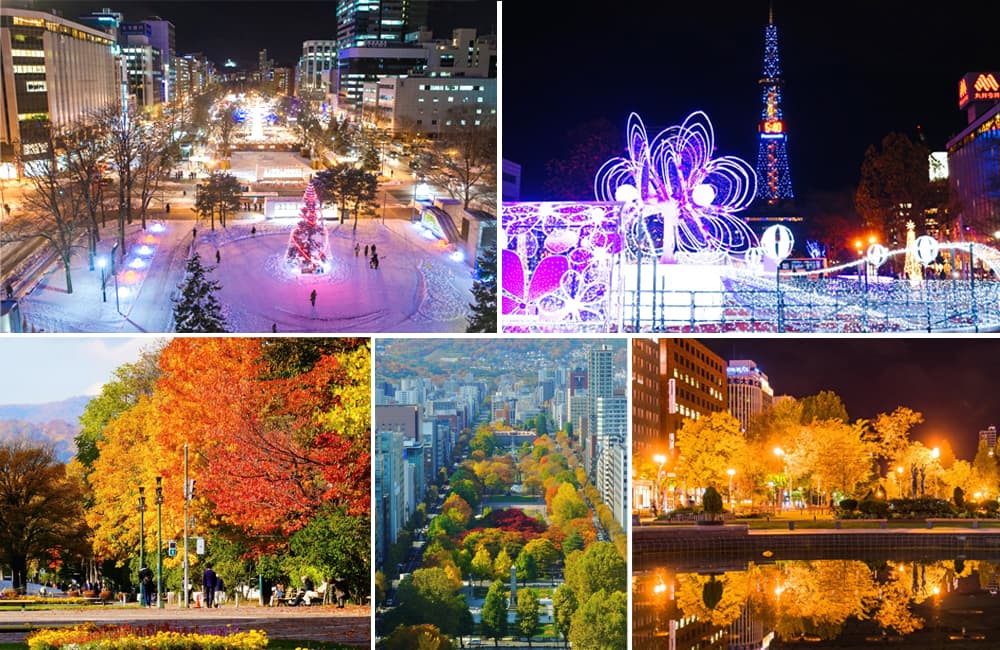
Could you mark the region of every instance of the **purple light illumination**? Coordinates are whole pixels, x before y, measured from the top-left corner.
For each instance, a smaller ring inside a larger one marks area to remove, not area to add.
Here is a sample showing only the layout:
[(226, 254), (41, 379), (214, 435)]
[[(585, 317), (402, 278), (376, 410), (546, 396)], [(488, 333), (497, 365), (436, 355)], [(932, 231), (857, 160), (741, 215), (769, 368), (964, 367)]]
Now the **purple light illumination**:
[(641, 119), (633, 112), (628, 120), (626, 156), (608, 160), (597, 173), (595, 187), (598, 200), (623, 202), (622, 219), (630, 251), (634, 254), (655, 255), (665, 262), (686, 261), (696, 256), (740, 253), (758, 244), (755, 234), (735, 213), (749, 206), (756, 192), (756, 176), (751, 166), (741, 159), (730, 156), (713, 159), (714, 133), (711, 123), (703, 112), (694, 112), (680, 125), (664, 129), (650, 141)]
[(735, 157), (711, 158), (715, 136), (706, 114), (697, 111), (680, 125), (665, 129), (650, 141), (639, 117), (633, 113), (629, 118), (627, 155), (607, 161), (598, 172), (595, 185), (598, 203), (519, 203), (502, 205), (502, 312), (505, 331), (563, 331), (567, 329), (608, 331), (621, 309), (623, 284), (619, 281), (623, 267), (651, 257), (667, 263), (723, 264), (729, 255), (757, 247), (757, 236), (734, 213), (747, 207), (756, 193), (756, 175), (750, 165)]

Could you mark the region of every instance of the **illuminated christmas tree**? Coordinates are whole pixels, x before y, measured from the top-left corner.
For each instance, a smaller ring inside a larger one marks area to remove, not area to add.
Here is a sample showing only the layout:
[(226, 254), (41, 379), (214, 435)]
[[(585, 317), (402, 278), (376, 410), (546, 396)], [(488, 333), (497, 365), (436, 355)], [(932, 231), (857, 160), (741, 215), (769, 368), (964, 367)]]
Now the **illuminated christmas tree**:
[(773, 7), (765, 33), (765, 43), (763, 75), (759, 82), (761, 88), (763, 105), (759, 130), (760, 137), (756, 170), (759, 180), (757, 197), (771, 205), (794, 198), (790, 175), (787, 151), (787, 136), (782, 107), (782, 92), (783, 82), (781, 75), (777, 28), (773, 23)]
[(906, 225), (907, 231), (904, 265), (904, 274), (909, 280), (912, 285), (918, 285), (922, 283), (924, 278), (923, 268), (917, 257), (915, 238), (915, 225), (913, 221), (909, 221)]
[(328, 236), (319, 211), (317, 207), (317, 193), (311, 181), (307, 186), (303, 199), (304, 205), (300, 212), (301, 218), (290, 236), (287, 257), (293, 264), (297, 264), (301, 273), (315, 273), (322, 272), (326, 269)]

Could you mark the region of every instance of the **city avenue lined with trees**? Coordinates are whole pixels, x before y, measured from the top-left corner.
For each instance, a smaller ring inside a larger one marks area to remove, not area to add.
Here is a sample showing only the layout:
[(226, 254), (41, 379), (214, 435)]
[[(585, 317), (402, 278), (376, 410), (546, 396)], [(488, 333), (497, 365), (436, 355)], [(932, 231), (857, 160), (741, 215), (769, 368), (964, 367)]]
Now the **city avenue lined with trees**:
[[(520, 640), (529, 646), (570, 644), (577, 648), (625, 647), (627, 619), (626, 572), (627, 538), (599, 497), (579, 461), (575, 439), (564, 430), (553, 435), (543, 434), (513, 450), (499, 445), (495, 427), (480, 425), (474, 433), (466, 429), (458, 440), (460, 461), (450, 476), (441, 476), (389, 552), (384, 568), (376, 572), (377, 632), (384, 638), (379, 646), (387, 649), (416, 647), (452, 648), (456, 639), (463, 648), (468, 640), (492, 641), (497, 648)], [(533, 423), (537, 431), (548, 430), (544, 414)], [(414, 542), (421, 550), (413, 556)]]

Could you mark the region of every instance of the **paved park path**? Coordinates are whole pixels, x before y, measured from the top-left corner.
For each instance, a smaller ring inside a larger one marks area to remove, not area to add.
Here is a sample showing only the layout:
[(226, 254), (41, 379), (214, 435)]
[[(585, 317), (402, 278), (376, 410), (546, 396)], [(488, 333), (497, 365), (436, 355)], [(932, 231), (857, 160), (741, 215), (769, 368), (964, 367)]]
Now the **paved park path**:
[(357, 606), (340, 609), (322, 606), (289, 608), (239, 607), (225, 607), (213, 610), (203, 609), (181, 610), (177, 608), (151, 609), (92, 606), (93, 607), (70, 610), (0, 611), (0, 642), (23, 643), (26, 633), (22, 631), (8, 631), (3, 629), (21, 625), (58, 627), (82, 623), (146, 625), (152, 623), (168, 623), (173, 627), (181, 627), (193, 630), (218, 630), (230, 625), (238, 630), (260, 629), (265, 631), (269, 638), (330, 642), (362, 647), (370, 647), (371, 631), (370, 608)]

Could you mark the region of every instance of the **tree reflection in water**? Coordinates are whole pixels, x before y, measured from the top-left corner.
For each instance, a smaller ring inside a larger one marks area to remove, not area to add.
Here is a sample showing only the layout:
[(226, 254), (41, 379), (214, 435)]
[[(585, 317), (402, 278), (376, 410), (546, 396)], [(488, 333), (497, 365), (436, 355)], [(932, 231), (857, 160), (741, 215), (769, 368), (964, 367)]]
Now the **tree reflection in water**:
[[(930, 624), (913, 610), (931, 598), (936, 612), (941, 598), (959, 589), (959, 580), (977, 575), (980, 589), (996, 594), (1000, 565), (976, 560), (862, 562), (855, 560), (802, 560), (760, 565), (750, 563), (745, 570), (677, 573), (668, 568), (636, 574), (633, 581), (634, 621), (633, 645), (637, 648), (660, 647), (665, 637), (672, 637), (675, 648), (684, 648), (708, 641), (712, 647), (727, 648), (726, 637), (732, 646), (761, 641), (771, 634), (782, 640), (833, 640), (841, 636), (848, 623), (856, 622), (878, 638), (903, 637), (918, 632)], [(940, 621), (934, 621), (933, 628), (940, 627)]]

